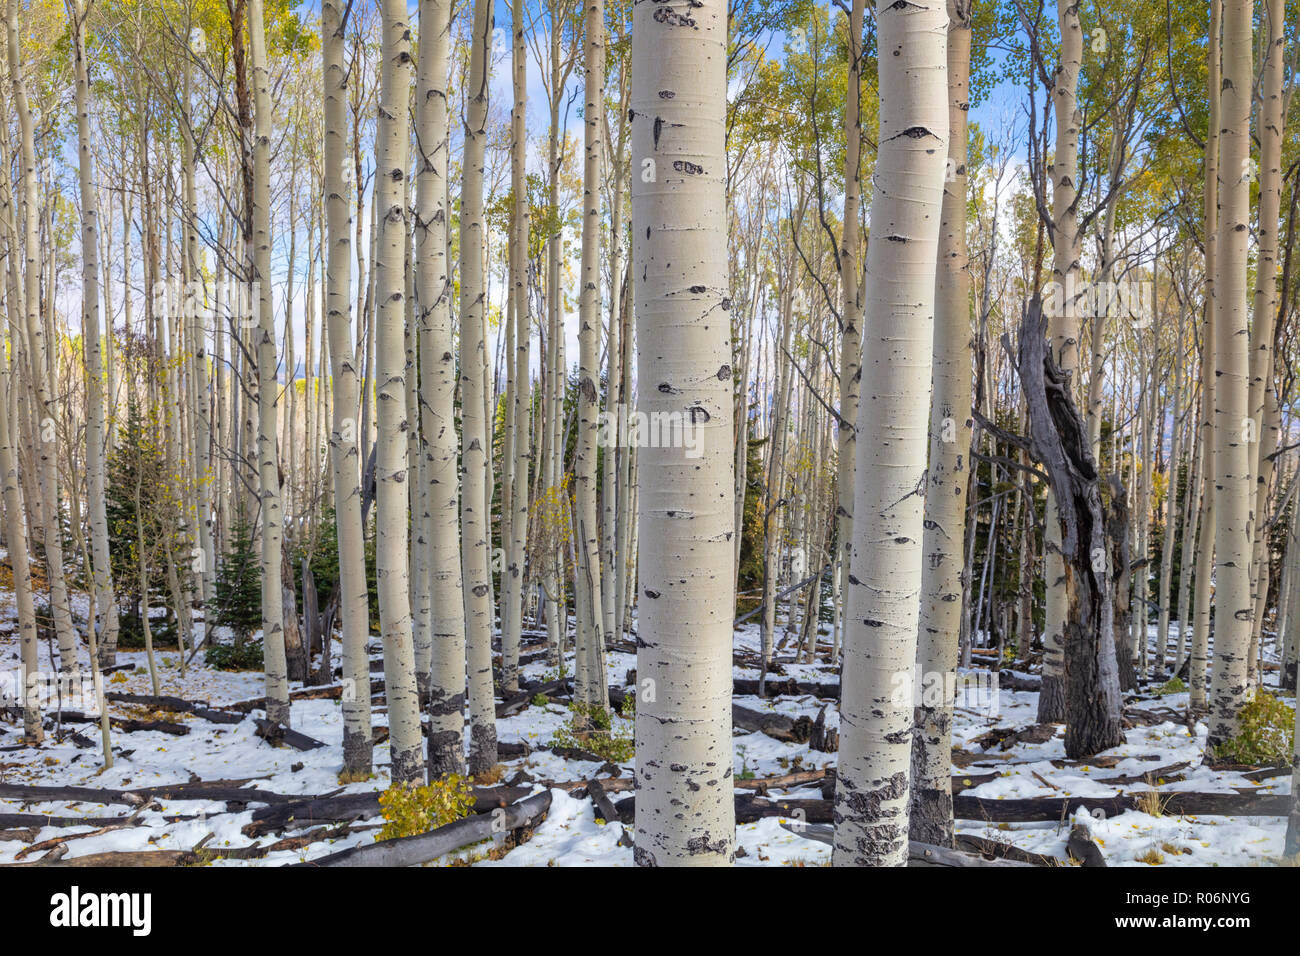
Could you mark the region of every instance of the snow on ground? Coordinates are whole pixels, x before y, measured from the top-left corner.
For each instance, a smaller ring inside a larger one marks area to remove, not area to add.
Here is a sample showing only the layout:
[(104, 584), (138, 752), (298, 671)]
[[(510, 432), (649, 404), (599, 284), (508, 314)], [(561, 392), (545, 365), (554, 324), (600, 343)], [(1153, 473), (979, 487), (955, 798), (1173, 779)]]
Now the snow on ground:
[[(356, 793), (388, 787), (388, 744), (376, 745), (374, 778), (340, 787), (342, 715), (338, 700), (296, 700), (292, 707), (293, 727), (329, 745), (309, 752), (270, 745), (254, 734), (257, 709), (238, 724), (218, 725), (188, 714), (154, 713), (132, 705), (109, 704), (112, 716), (162, 718), (191, 726), (188, 736), (113, 730), (115, 766), (103, 771), (96, 724), (68, 724), (61, 743), (53, 731), (39, 750), (20, 748), (21, 723), (11, 717), (0, 719), (0, 778), (3, 782), (121, 789), (223, 779), (284, 794)], [(1206, 728), (1174, 721), (1130, 729), (1123, 746), (1105, 754), (1104, 767), (1063, 765), (1063, 732), (1044, 743), (1017, 743), (1007, 751), (982, 749), (976, 738), (991, 729), (1034, 725), (1037, 693), (1005, 690), (956, 711), (953, 745), (968, 757), (957, 776), (997, 773), (998, 777), (963, 792), (990, 799), (1075, 795), (1097, 797), (1148, 789), (1144, 784), (1114, 785), (1103, 780), (1185, 763), (1156, 784), (1159, 790), (1290, 792), (1289, 773), (1254, 784), (1240, 774), (1203, 767)], [(1282, 851), (1285, 818), (1160, 815), (1131, 811), (1101, 820), (1081, 811), (1110, 865), (1152, 865), (1136, 859), (1156, 852), (1163, 865), (1211, 866), (1266, 863)], [(122, 850), (191, 849), (201, 842), (209, 850), (269, 845), (287, 833), (251, 838), (240, 830), (252, 820), (252, 809), (227, 813), (224, 801), (162, 799), (138, 816), (141, 824), (68, 841), (69, 857)], [(455, 861), (480, 865), (632, 865), (622, 823), (599, 820), (592, 802), (553, 788), (550, 812), (528, 841), (504, 854), (488, 854), (492, 847), (483, 843), (455, 854)], [(582, 781), (611, 771), (600, 762), (566, 759), (543, 748), (571, 716), (563, 705), (553, 702), (498, 721), (499, 740), (530, 745), (528, 756), (504, 761), (503, 781), (523, 771), (534, 781)], [(737, 827), (738, 865), (827, 865), (831, 848), (795, 823), (774, 817)], [(261, 696), (260, 674), (214, 671), (198, 655), (183, 674), (176, 651), (159, 651), (160, 693), (219, 706)], [(835, 756), (757, 733), (735, 736), (735, 773), (738, 780), (834, 766)], [(0, 863), (11, 862), (32, 843), (96, 830), (93, 817), (122, 817), (130, 807), (74, 802), (30, 803), (0, 799), (0, 812), (88, 817), (86, 827), (42, 826), (31, 840), (0, 828)], [(1069, 822), (1004, 824), (958, 821), (958, 831), (1064, 859)], [(374, 827), (300, 849), (275, 851), (259, 859), (219, 859), (213, 866), (270, 865), (303, 861), (374, 840)], [(767, 699), (738, 695), (736, 703), (748, 709), (814, 718), (825, 705), (827, 728), (838, 728), (836, 704), (805, 695)], [(138, 667), (109, 676), (107, 690), (138, 694), (153, 693), (143, 651), (121, 651), (118, 660)], [(19, 665), (11, 598), (0, 593), (0, 675), (16, 675)], [(759, 633), (757, 625), (741, 625), (735, 633), (736, 678), (755, 678)], [(838, 677), (829, 665), (797, 663), (779, 650), (779, 679), (832, 682)], [(611, 650), (607, 656), (608, 683), (623, 687), (636, 656)], [(542, 660), (521, 667), (524, 680), (554, 679), (557, 670)], [(1140, 702), (1138, 707), (1186, 709), (1186, 694)], [(816, 785), (775, 794), (785, 798), (819, 798), (821, 789)], [(631, 778), (634, 762), (620, 764), (617, 776)], [(616, 729), (630, 731), (633, 722), (615, 717)], [(385, 726), (386, 713), (377, 706), (374, 725)], [(42, 667), (49, 667), (50, 648), (41, 646)], [(1137, 759), (1156, 753), (1159, 762)], [(79, 746), (69, 733), (83, 733)]]

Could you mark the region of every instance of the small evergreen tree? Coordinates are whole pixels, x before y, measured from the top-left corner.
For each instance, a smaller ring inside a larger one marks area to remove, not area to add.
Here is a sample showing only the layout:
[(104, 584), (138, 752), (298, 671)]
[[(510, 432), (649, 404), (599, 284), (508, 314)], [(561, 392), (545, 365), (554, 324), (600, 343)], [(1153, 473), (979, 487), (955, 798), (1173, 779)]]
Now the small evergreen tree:
[[(143, 647), (143, 615), (156, 598), (162, 599), (165, 569), (159, 560), (164, 536), (170, 533), (165, 520), (170, 504), (165, 492), (167, 469), (158, 437), (161, 433), (155, 415), (143, 408), (132, 393), (128, 399), (126, 419), (121, 426), (119, 439), (107, 461), (106, 511), (109, 539), (111, 569), (117, 592), (121, 622), (120, 645), (126, 647)], [(149, 595), (141, 594), (139, 541), (142, 536), (146, 544), (145, 564), (149, 572)], [(175, 638), (171, 612), (161, 628), (155, 628), (154, 638), (166, 644)], [(137, 527), (137, 512), (142, 527)]]
[(219, 559), (210, 610), (213, 624), (229, 627), (235, 632), (236, 646), (242, 646), (250, 634), (261, 625), (262, 617), (259, 555), (255, 548), (250, 524), (240, 510), (232, 523), (230, 549)]

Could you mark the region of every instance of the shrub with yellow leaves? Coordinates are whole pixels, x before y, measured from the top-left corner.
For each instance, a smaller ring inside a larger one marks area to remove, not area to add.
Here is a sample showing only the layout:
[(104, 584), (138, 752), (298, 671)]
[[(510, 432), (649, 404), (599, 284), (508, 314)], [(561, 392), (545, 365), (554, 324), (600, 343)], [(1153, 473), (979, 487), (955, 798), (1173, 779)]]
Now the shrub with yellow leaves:
[(466, 777), (452, 774), (424, 786), (393, 785), (380, 795), (379, 800), (384, 825), (377, 834), (378, 841), (421, 834), (464, 818), (471, 812), (475, 801), (469, 781)]

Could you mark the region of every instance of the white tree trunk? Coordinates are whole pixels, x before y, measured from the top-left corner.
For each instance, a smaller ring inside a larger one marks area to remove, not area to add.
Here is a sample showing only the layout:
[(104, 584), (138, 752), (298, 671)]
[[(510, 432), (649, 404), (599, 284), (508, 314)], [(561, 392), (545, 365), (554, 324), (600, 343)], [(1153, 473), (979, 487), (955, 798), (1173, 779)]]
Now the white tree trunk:
[(912, 750), (913, 784), (910, 829), (912, 839), (944, 847), (952, 844), (951, 741), (953, 702), (946, 690), (956, 673), (963, 589), (966, 579), (962, 548), (965, 537), (967, 491), (970, 478), (968, 458), (973, 421), (970, 412), (972, 396), (968, 254), (966, 241), (967, 177), (967, 123), (971, 28), (969, 3), (949, 0), (948, 67), (950, 133), (947, 182), (944, 190), (935, 297), (933, 392), (930, 409), (929, 470), (926, 488), (924, 550), (917, 665), (920, 698), (916, 703), (917, 728)]
[(453, 418), (456, 371), (451, 324), (451, 290), (447, 251), (448, 221), (447, 196), (448, 134), (447, 76), (450, 51), (450, 5), (448, 0), (422, 0), (420, 7), (420, 58), (417, 97), (418, 148), (416, 229), (417, 297), (420, 311), (421, 423), (425, 444), (425, 476), (429, 493), (429, 561), (432, 578), (432, 645), (429, 691), (430, 726), (428, 763), (431, 778), (464, 771), (465, 639), (465, 604), (461, 592), (461, 580), (457, 462), (460, 448)]
[(1202, 487), (1199, 539), (1195, 575), (1194, 625), (1189, 668), (1189, 710), (1203, 714), (1208, 704), (1206, 676), (1213, 562), (1216, 543), (1217, 507), (1214, 443), (1216, 317), (1218, 242), (1218, 184), (1221, 99), (1221, 58), (1220, 39), (1222, 0), (1211, 0), (1207, 79), (1208, 121), (1205, 149), (1205, 174), (1203, 186), (1203, 204), (1205, 332), (1201, 337), (1201, 399), (1200, 444)]
[(270, 161), (272, 112), (267, 61), (262, 0), (248, 0), (249, 56), (254, 88), (255, 128), (253, 147), (253, 170), (252, 277), (256, 285), (258, 326), (255, 337), (257, 364), (257, 458), (262, 536), (261, 553), (262, 616), (267, 720), (288, 726), (290, 717), (281, 574), (282, 516), (277, 427), (277, 402), (278, 396), (276, 335), (272, 298), (270, 213)]
[(577, 673), (587, 675), (582, 687), (576, 687), (577, 699), (588, 708), (606, 711), (608, 704), (604, 666), (599, 525), (597, 507), (597, 437), (599, 430), (599, 334), (601, 325), (600, 260), (601, 195), (600, 184), (604, 137), (604, 99), (605, 57), (603, 0), (585, 0), (584, 31), (584, 151), (579, 318), (578, 427), (575, 467), (575, 527), (576, 537), (575, 594), (579, 594), (576, 649), (585, 659)]
[[(1058, 21), (1061, 38), (1059, 60), (1053, 79), (1053, 108), (1056, 130), (1054, 159), (1049, 171), (1052, 189), (1053, 214), (1053, 282), (1059, 284), (1059, 294), (1048, 299), (1057, 305), (1049, 315), (1049, 338), (1054, 358), (1063, 370), (1079, 373), (1079, 321), (1075, 286), (1079, 273), (1078, 196), (1078, 156), (1081, 115), (1077, 102), (1078, 78), (1082, 63), (1083, 37), (1076, 0), (1057, 0)], [(1065, 717), (1065, 634), (1068, 609), (1065, 591), (1065, 572), (1059, 551), (1061, 540), (1056, 504), (1049, 493), (1045, 514), (1047, 527), (1044, 566), (1046, 581), (1046, 622), (1042, 689), (1039, 700), (1038, 721), (1064, 721)]]
[(1253, 78), (1251, 52), (1253, 0), (1225, 0), (1223, 7), (1223, 37), (1220, 135), (1218, 245), (1214, 332), (1215, 368), (1214, 471), (1216, 495), (1214, 648), (1209, 746), (1217, 745), (1236, 733), (1238, 711), (1245, 701), (1247, 660), (1252, 626), (1250, 517), (1255, 493), (1250, 442), (1254, 428), (1248, 417), (1249, 349), (1247, 299), (1247, 262), (1250, 227), (1249, 186), (1251, 93)]
[(351, 205), (345, 184), (344, 165), (347, 161), (346, 105), (348, 77), (344, 59), (344, 24), (341, 19), (341, 0), (324, 0), (322, 7), (322, 38), (324, 93), (324, 183), (327, 223), (325, 307), (333, 392), (332, 426), (330, 442), (339, 564), (339, 589), (342, 625), (343, 678), (349, 691), (342, 700), (344, 775), (361, 780), (371, 772), (373, 752), (367, 646), (369, 635), (369, 609), (364, 550), (357, 420), (358, 386), (352, 330), (350, 291), (351, 261)]
[[(842, 601), (847, 599), (853, 528), (853, 513), (855, 494), (856, 434), (861, 385), (862, 335), (863, 310), (860, 283), (861, 232), (859, 222), (861, 199), (861, 161), (862, 122), (860, 105), (863, 59), (862, 28), (865, 0), (853, 0), (849, 21), (848, 71), (845, 106), (846, 143), (844, 176), (845, 188), (843, 229), (837, 258), (841, 290), (841, 351), (839, 373), (840, 402), (837, 435), (837, 567), (835, 572)], [(834, 655), (838, 658), (841, 627), (836, 630)]]
[(687, 458), (685, 447), (640, 448), (640, 511), (638, 571), (642, 598), (638, 647), (636, 863), (643, 866), (728, 865), (734, 854), (734, 804), (731, 718), (733, 577), (733, 409), (725, 202), (726, 4), (720, 0), (634, 5), (631, 86), (632, 218), (639, 412), (676, 415), (698, 440), (699, 457)]
[[(73, 25), (80, 184), (82, 212), (82, 254), (83, 276), (82, 321), (87, 402), (86, 423), (86, 470), (93, 567), (94, 601), (99, 617), (99, 638), (116, 645), (119, 623), (111, 573), (105, 499), (105, 470), (103, 372), (100, 332), (101, 326), (99, 263), (99, 232), (98, 199), (90, 127), (90, 80), (85, 48), (84, 25), (85, 9), (80, 0), (70, 0), (68, 12)], [(111, 764), (111, 752), (105, 757)]]
[(423, 784), (424, 760), (415, 666), (410, 597), (408, 459), (408, 429), (405, 372), (405, 260), (407, 228), (405, 186), (408, 169), (408, 103), (411, 74), (410, 33), (405, 0), (384, 0), (381, 6), (383, 36), (381, 93), (376, 137), (375, 202), (377, 206), (376, 256), (373, 270), (376, 292), (376, 392), (378, 415), (376, 431), (376, 565), (386, 693), (389, 717), (392, 781), (396, 784)]
[(1274, 333), (1277, 308), (1278, 230), (1282, 184), (1282, 142), (1287, 112), (1283, 90), (1285, 66), (1285, 0), (1264, 0), (1262, 101), (1257, 124), (1260, 148), (1257, 248), (1251, 328), (1248, 412), (1254, 427), (1256, 483), (1251, 519), (1253, 612), (1248, 667), (1249, 684), (1258, 684), (1258, 648), (1268, 593), (1270, 553), (1264, 528), (1274, 469), (1272, 454), (1277, 449), (1280, 416), (1274, 381)]
[[(38, 170), (35, 157), (33, 119), (29, 105), (19, 42), (19, 0), (10, 0), (7, 10), (7, 56), (20, 141), (19, 169), (22, 183), (21, 194), (15, 188), (14, 203), (21, 206), (22, 233), (19, 238), (24, 280), (22, 299), (28, 345), (28, 367), (34, 399), (31, 426), (35, 441), (34, 453), (40, 491), (39, 498), (29, 495), (26, 502), (32, 514), (41, 514), (43, 526), (42, 541), (49, 586), (49, 603), (59, 649), (59, 666), (63, 679), (75, 680), (79, 674), (78, 645), (72, 622), (65, 576), (57, 464), (57, 430), (59, 393), (56, 364), (51, 362), (45, 324), (41, 314), (40, 209), (38, 202)], [(20, 250), (10, 249), (10, 256)]]
[(934, 322), (936, 263), (949, 136), (946, 36), (949, 18), (942, 0), (922, 0), (902, 6), (878, 0), (876, 21), (880, 58), (880, 133), (867, 260), (862, 395), (857, 424), (857, 456), (852, 549), (843, 654), (840, 750), (836, 789), (833, 864), (838, 865), (905, 865), (908, 855), (910, 755), (914, 719), (912, 699), (922, 578), (922, 540)]
[(485, 772), (497, 762), (497, 751), (491, 645), (493, 618), (490, 591), (490, 517), (485, 511), (490, 454), (489, 427), (484, 415), (484, 356), (483, 317), (486, 304), (482, 254), (484, 239), (483, 183), (489, 86), (489, 55), (493, 17), (491, 0), (475, 0), (466, 99), (465, 141), (460, 216), (461, 243), (460, 366), (462, 431), (461, 546), (471, 728), (469, 770), (473, 773)]

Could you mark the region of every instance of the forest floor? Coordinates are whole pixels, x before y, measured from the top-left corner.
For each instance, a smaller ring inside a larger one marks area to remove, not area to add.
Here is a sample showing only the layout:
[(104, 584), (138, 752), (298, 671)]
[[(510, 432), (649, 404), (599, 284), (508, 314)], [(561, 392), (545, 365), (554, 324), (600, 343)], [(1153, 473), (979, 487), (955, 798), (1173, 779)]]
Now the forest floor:
[[(175, 649), (157, 653), (162, 694), (208, 705), (207, 716), (117, 700), (108, 705), (113, 719), (167, 722), (163, 730), (113, 728), (114, 767), (103, 771), (98, 727), (78, 711), (59, 726), (52, 705), (47, 708), (47, 741), (37, 749), (21, 747), (21, 722), (11, 711), (0, 717), (0, 864), (62, 854), (64, 861), (99, 854), (159, 851), (158, 860), (228, 866), (294, 864), (374, 841), (379, 807), (323, 820), (265, 823), (267, 811), (290, 797), (375, 794), (389, 784), (385, 708), (377, 702), (372, 720), (379, 736), (372, 779), (340, 787), (342, 716), (339, 699), (294, 699), (292, 728), (324, 746), (274, 746), (257, 735), (261, 674), (213, 670), (198, 654), (183, 675)], [(1072, 823), (1085, 821), (1107, 865), (1203, 866), (1269, 864), (1281, 855), (1286, 818), (1275, 815), (1200, 815), (1169, 810), (1170, 793), (1287, 795), (1291, 786), (1290, 768), (1259, 772), (1214, 769), (1205, 764), (1205, 723), (1185, 724), (1186, 694), (1128, 696), (1126, 743), (1082, 765), (1065, 760), (1062, 726), (1035, 725), (1036, 690), (990, 690), (987, 671), (976, 671), (977, 687), (960, 698), (954, 728), (954, 791), (959, 793), (958, 833), (974, 844), (1010, 846), (1068, 864), (1066, 847)], [(829, 856), (825, 770), (835, 767), (835, 753), (815, 749), (838, 728), (837, 701), (816, 696), (825, 686), (767, 699), (737, 693), (733, 702), (759, 730), (735, 733), (736, 785), (757, 820), (737, 825), (738, 865), (827, 865)], [(578, 751), (547, 749), (573, 716), (559, 693), (497, 720), (504, 752), (498, 783), (505, 801), (555, 783), (548, 815), (525, 842), (511, 848), (479, 844), (438, 861), (495, 865), (632, 865), (631, 825), (605, 819), (583, 786), (599, 778), (615, 804), (629, 795), (633, 761), (611, 764)], [(1080, 797), (1084, 805), (1031, 821), (1001, 822), (996, 801)], [(106, 677), (109, 694), (151, 695), (152, 687), (143, 651), (120, 651), (118, 663), (136, 665)], [(0, 679), (16, 681), (20, 664), (11, 594), (0, 593)], [(780, 655), (773, 681), (832, 684), (839, 678), (829, 665), (795, 663)], [(742, 626), (735, 631), (735, 679), (757, 679), (758, 628)], [(522, 681), (531, 689), (560, 675), (526, 644)], [(609, 685), (622, 689), (635, 665), (635, 653), (613, 650), (606, 655)], [(1140, 810), (1105, 800), (1150, 791), (1163, 797), (1142, 799)], [(610, 733), (630, 737), (633, 720), (615, 715)], [(756, 779), (803, 774), (754, 794)], [(1002, 671), (1017, 684), (1036, 680), (1024, 671)], [(28, 787), (90, 788), (57, 795)], [(48, 666), (51, 648), (41, 646), (42, 667)], [(230, 788), (249, 789), (246, 802)], [(208, 797), (202, 787), (224, 786)], [(820, 712), (823, 722), (807, 740)]]

